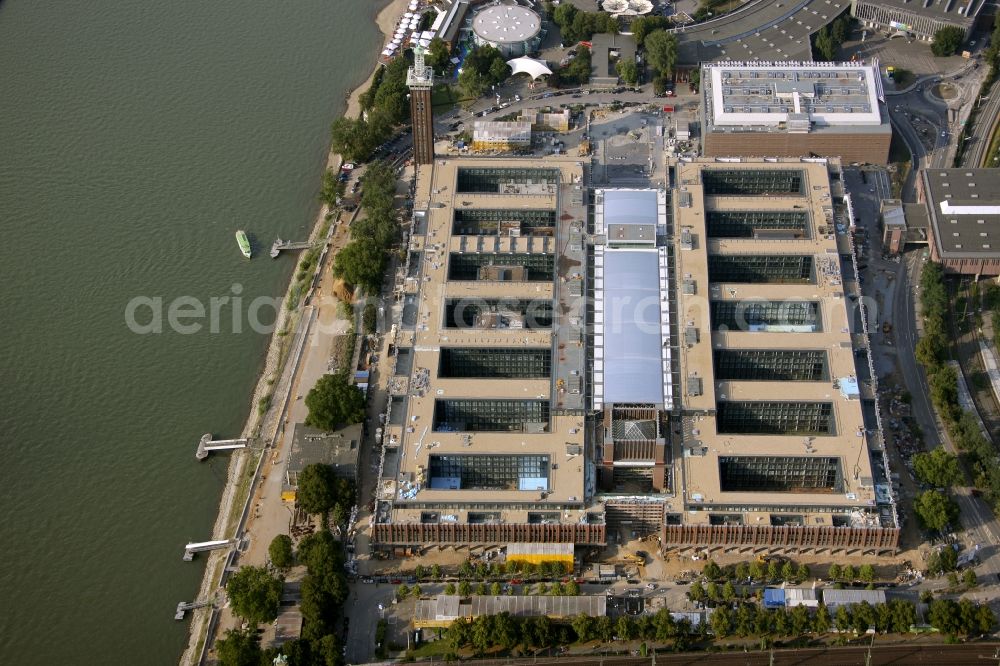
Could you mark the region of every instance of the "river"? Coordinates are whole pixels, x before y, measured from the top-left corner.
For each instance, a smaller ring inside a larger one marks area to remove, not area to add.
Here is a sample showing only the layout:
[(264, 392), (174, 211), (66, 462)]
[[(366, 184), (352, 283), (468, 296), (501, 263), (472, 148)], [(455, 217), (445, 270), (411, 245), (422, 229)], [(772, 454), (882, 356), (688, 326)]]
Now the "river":
[[(3, 548), (0, 588), (6, 601), (0, 620), (0, 662), (26, 664), (175, 664), (187, 640), (187, 622), (173, 621), (174, 606), (196, 594), (204, 562), (182, 562), (183, 543), (209, 537), (225, 475), (225, 455), (198, 464), (193, 454), (201, 433), (235, 436), (243, 425), (268, 338), (251, 330), (246, 310), (255, 297), (283, 295), (295, 259), (266, 257), (274, 236), (304, 241), (313, 223), (330, 122), (345, 108), (345, 91), (368, 75), (381, 42), (373, 20), (378, 4), (369, 0), (111, 2), (57, 3), (5, 0), (0, 5), (0, 317), (3, 327), (0, 349), (0, 542)], [(234, 328), (231, 303), (221, 308), (217, 334), (205, 323), (197, 334), (171, 330), (168, 306), (181, 296), (203, 304), (239, 291), (243, 304)], [(157, 298), (162, 299), (163, 333), (135, 333), (126, 323), (126, 307), (138, 297), (137, 323), (149, 324)], [(240, 255), (233, 234), (239, 227), (250, 232), (258, 256), (249, 262)]]

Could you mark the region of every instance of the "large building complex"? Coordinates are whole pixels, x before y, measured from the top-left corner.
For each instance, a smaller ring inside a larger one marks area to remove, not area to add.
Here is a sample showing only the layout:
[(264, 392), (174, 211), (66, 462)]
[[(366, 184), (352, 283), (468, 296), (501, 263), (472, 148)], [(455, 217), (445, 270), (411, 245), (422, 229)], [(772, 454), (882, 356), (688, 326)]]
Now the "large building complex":
[(878, 65), (857, 63), (771, 63), (722, 62), (703, 66), (701, 78), (701, 123), (704, 155), (712, 157), (732, 156), (783, 157), (833, 156), (848, 162), (887, 164), (891, 131)]
[(878, 0), (851, 0), (851, 14), (866, 26), (883, 30), (892, 35), (899, 34), (911, 35), (924, 41), (932, 41), (936, 32), (944, 27), (958, 27), (965, 33), (966, 39), (970, 35), (980, 11), (985, 4), (986, 0)]
[(498, 544), (530, 542), (599, 545), (616, 529), (657, 535), (663, 548), (747, 548), (838, 549), (883, 552), (896, 550), (898, 531), (874, 397), (864, 317), (846, 291), (853, 284), (851, 235), (843, 232), (852, 216), (837, 162), (823, 159), (713, 160), (668, 163), (670, 189), (586, 189), (585, 165), (568, 158), (547, 158), (544, 167), (525, 159), (439, 159), (418, 171), (414, 226), (405, 286), (397, 295), (396, 365), (373, 532), (378, 547), (468, 543)]
[(374, 541), (384, 544), (548, 542), (605, 544), (603, 510), (587, 506), (593, 490), (584, 452), (586, 407), (581, 379), (585, 360), (585, 283), (587, 202), (580, 162), (548, 157), (544, 166), (529, 160), (444, 159), (418, 170), (414, 207), (417, 227), (411, 240), (410, 277), (402, 293), (396, 371), (374, 527)]
[(825, 161), (721, 162), (705, 160), (677, 164), (678, 204), (674, 210), (676, 273), (682, 282), (676, 306), (683, 337), (679, 346), (680, 401), (678, 453), (674, 472), (683, 485), (670, 504), (664, 542), (860, 548), (880, 552), (897, 548), (898, 531), (874, 397), (870, 363), (857, 368), (855, 349), (868, 349), (863, 315), (844, 292), (854, 270), (840, 258), (852, 256), (850, 233), (843, 233), (852, 216), (838, 164)]
[(946, 272), (962, 274), (993, 276), (1000, 275), (1000, 169), (985, 169), (952, 168), (948, 169), (924, 169), (917, 180), (918, 200), (925, 205), (928, 223), (928, 240), (932, 259), (941, 263)]

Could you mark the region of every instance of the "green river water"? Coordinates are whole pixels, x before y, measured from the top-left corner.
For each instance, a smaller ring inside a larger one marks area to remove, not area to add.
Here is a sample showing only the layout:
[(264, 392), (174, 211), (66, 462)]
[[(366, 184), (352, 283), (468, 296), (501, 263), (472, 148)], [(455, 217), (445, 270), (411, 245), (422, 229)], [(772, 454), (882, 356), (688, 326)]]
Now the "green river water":
[[(174, 334), (135, 334), (125, 324), (126, 305), (136, 296), (171, 300), (186, 295), (205, 303), (241, 285), (244, 301), (283, 293), (295, 261), (266, 257), (273, 237), (304, 239), (313, 223), (330, 122), (345, 106), (345, 91), (368, 75), (380, 45), (372, 0), (65, 2), (0, 1), (0, 317), (3, 327), (0, 348), (0, 540), (3, 550), (0, 585), (5, 603), (0, 616), (0, 664), (175, 664), (187, 640), (187, 623), (172, 619), (176, 602), (194, 598), (205, 561), (182, 562), (183, 543), (208, 538), (225, 476), (226, 456), (198, 464), (193, 454), (201, 433), (235, 436), (243, 425), (268, 338), (252, 332), (233, 333), (230, 318), (223, 315), (219, 333)], [(259, 254), (249, 262), (240, 255), (233, 234), (238, 227), (248, 230)]]

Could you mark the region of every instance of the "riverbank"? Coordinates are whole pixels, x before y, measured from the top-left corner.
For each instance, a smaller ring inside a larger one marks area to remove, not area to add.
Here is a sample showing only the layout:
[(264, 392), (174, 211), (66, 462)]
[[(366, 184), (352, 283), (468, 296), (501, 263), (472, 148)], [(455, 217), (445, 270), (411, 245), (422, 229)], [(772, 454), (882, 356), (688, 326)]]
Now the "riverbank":
[[(258, 447), (234, 453), (228, 466), (227, 477), (211, 539), (222, 539), (245, 534), (249, 515), (249, 504), (260, 478), (262, 465), (283, 429), (284, 414), (295, 383), (294, 378), (299, 354), (308, 341), (310, 318), (321, 316), (310, 307), (300, 306), (295, 311), (281, 309), (266, 355), (264, 367), (250, 400), (250, 411), (242, 433), (242, 437), (253, 438), (259, 443)], [(208, 608), (194, 611), (188, 645), (180, 660), (182, 665), (197, 664), (209, 633), (215, 630), (217, 611)], [(230, 551), (215, 551), (209, 554), (202, 582), (196, 600), (215, 598), (230, 556)], [(393, 33), (397, 21), (407, 9), (408, 0), (392, 0), (376, 13), (375, 22), (383, 37), (383, 49)], [(348, 99), (344, 115), (355, 117), (360, 113), (360, 95), (368, 88), (380, 65), (376, 62), (367, 78), (353, 89)], [(329, 243), (331, 234), (321, 239), (321, 232), (328, 227), (327, 218), (331, 211), (326, 203), (321, 203), (310, 234), (310, 241)], [(339, 169), (344, 160), (340, 155), (330, 152), (323, 169)], [(293, 271), (285, 296), (286, 303), (295, 286), (295, 275)], [(270, 408), (262, 414), (256, 408), (264, 400), (269, 401)], [(316, 269), (321, 272), (333, 259), (328, 256)], [(284, 376), (289, 369), (291, 376), (286, 383)], [(284, 367), (289, 359), (293, 359), (291, 368)]]

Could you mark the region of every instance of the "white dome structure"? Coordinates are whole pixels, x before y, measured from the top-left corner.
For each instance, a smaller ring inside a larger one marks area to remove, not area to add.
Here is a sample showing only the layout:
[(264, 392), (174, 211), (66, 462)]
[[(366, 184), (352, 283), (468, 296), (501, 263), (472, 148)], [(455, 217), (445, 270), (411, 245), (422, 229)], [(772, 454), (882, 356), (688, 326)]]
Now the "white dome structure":
[(512, 70), (512, 76), (521, 73), (527, 73), (534, 81), (542, 76), (551, 75), (552, 71), (544, 61), (533, 59), (525, 56), (506, 61)]
[(474, 15), (472, 26), (474, 38), (477, 45), (490, 45), (500, 50), (506, 58), (524, 55), (535, 51), (540, 43), (541, 19), (537, 14), (528, 8), (516, 5), (501, 5), (487, 6)]

